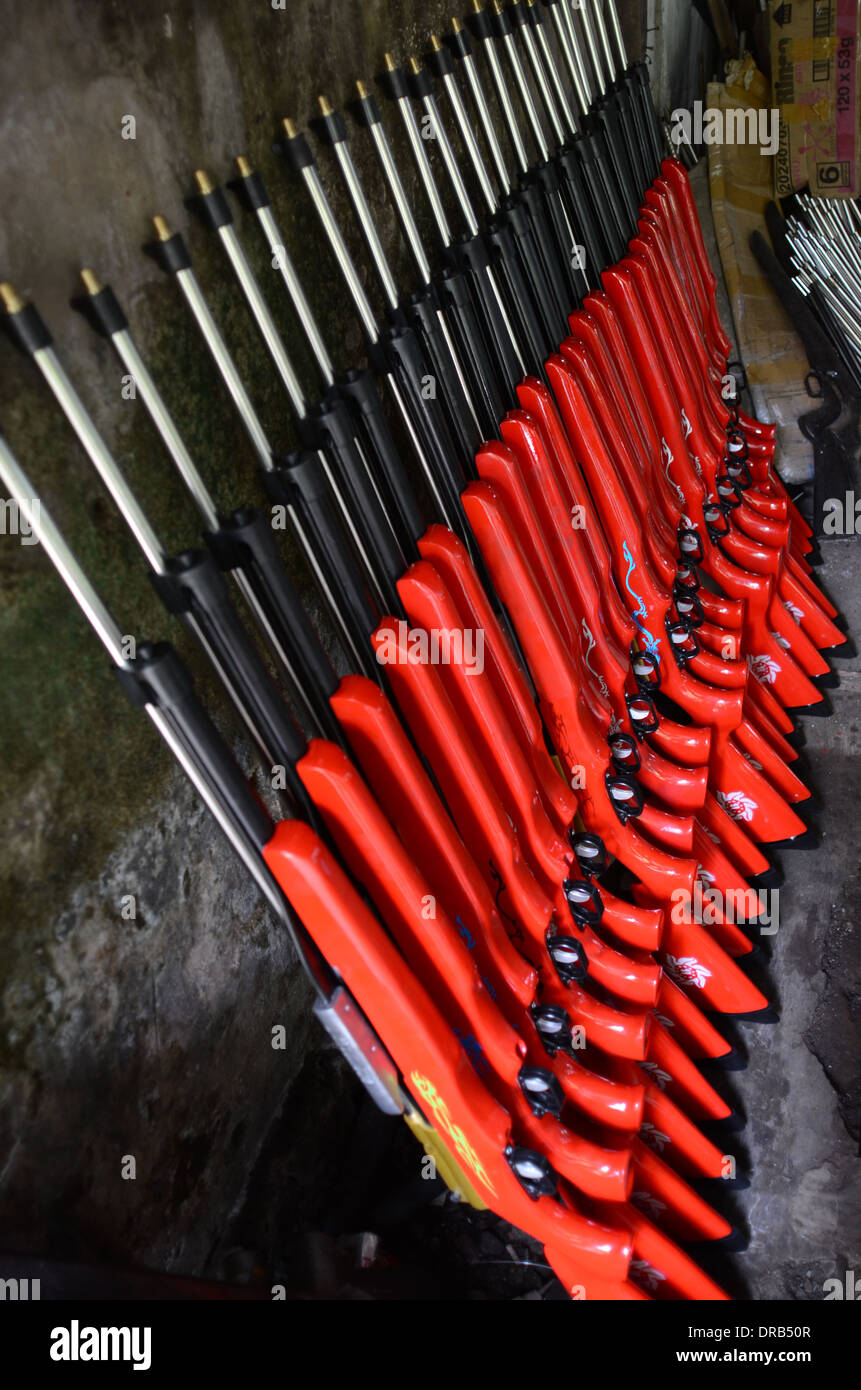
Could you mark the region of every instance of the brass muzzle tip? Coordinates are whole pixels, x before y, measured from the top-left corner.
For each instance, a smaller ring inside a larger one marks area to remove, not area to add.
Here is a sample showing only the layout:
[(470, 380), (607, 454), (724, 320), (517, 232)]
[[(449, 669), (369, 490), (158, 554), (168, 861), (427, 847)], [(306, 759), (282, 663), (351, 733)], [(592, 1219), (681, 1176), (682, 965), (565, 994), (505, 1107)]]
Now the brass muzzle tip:
[(92, 269), (86, 267), (81, 269), (80, 274), (81, 279), (88, 293), (92, 296), (97, 295), (100, 291), (102, 287), (95, 273)]
[(7, 313), (12, 314), (20, 312), (25, 306), (25, 302), (20, 296), (14, 286), (9, 282), (2, 282), (0, 285), (0, 298)]

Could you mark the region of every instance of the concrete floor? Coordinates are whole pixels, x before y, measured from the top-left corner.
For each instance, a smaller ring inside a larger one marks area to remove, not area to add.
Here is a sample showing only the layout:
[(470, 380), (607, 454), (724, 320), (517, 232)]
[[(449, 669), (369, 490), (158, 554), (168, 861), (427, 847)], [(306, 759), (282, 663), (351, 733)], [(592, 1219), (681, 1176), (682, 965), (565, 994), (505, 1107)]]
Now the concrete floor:
[[(823, 841), (816, 851), (785, 851), (780, 857), (785, 876), (779, 899), (780, 920), (767, 970), (781, 1018), (776, 1027), (745, 1025), (738, 1028), (749, 1057), (748, 1069), (736, 1075), (730, 1091), (746, 1113), (749, 1125), (740, 1137), (752, 1168), (750, 1188), (738, 1194), (737, 1210), (749, 1228), (750, 1248), (734, 1260), (738, 1296), (758, 1300), (823, 1298), (823, 1281), (861, 1268), (861, 1196), (859, 1146), (861, 999), (861, 947), (856, 929), (861, 873), (858, 850), (857, 779), (861, 757), (861, 663), (856, 659), (834, 659), (841, 685), (829, 693), (834, 712), (829, 718), (804, 717), (806, 780), (823, 805), (817, 819)], [(821, 581), (847, 619), (851, 633), (861, 633), (861, 546), (856, 539), (825, 542)]]

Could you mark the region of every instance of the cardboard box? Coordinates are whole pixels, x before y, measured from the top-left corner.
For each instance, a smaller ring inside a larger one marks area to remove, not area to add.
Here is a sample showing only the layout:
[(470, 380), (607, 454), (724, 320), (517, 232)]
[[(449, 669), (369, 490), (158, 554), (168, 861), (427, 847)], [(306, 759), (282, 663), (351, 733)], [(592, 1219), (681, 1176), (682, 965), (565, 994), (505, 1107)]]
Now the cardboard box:
[(807, 185), (816, 196), (855, 197), (861, 190), (861, 126), (859, 122), (859, 92), (861, 88), (861, 8), (856, 0), (768, 0), (773, 99), (780, 112), (780, 145), (775, 160), (775, 190), (781, 197)]

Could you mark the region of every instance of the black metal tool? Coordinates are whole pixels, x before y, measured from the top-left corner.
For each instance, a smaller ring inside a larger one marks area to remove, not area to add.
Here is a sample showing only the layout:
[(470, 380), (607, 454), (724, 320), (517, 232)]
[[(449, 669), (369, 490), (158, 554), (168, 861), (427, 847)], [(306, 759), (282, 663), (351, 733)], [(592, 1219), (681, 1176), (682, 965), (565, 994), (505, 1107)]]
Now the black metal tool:
[(335, 557), (342, 553), (342, 546), (332, 547), (331, 538), (343, 530), (344, 507), (337, 504), (331, 488), (331, 475), (320, 452), (305, 450), (285, 455), (277, 455), (256, 412), (194, 274), (186, 244), (179, 233), (172, 234), (162, 216), (154, 219), (158, 239), (145, 248), (177, 281), (243, 423), (259, 463), (261, 479), (272, 502), (283, 508), (303, 555), (319, 587), (334, 625), (357, 669), (376, 679), (375, 664), (368, 659), (366, 637), (376, 624), (379, 611), (368, 588), (365, 566), (356, 554), (350, 567), (337, 564)]
[[(549, 163), (531, 166), (494, 47), (486, 47), (519, 173), (518, 185), (536, 229), (548, 227), (536, 199), (536, 185), (540, 184), (547, 198), (546, 212), (556, 236), (559, 258), (568, 273), (570, 291), (564, 313), (570, 313), (574, 300), (599, 283), (597, 277), (604, 256), (601, 237), (582, 183), (581, 167), (567, 143), (578, 133), (567, 94), (545, 33), (542, 13), (533, 0), (527, 12), (529, 23), (520, 26), (537, 86), (558, 139)], [(514, 190), (496, 132), (469, 32), (456, 16), (446, 42), (466, 76), (475, 109), (498, 171), (506, 205)], [(563, 205), (557, 206), (557, 194)]]
[(423, 477), (440, 519), (466, 541), (468, 533), (459, 495), (465, 481), (440, 401), (422, 392), (429, 371), (414, 333), (406, 322), (394, 322), (382, 333), (321, 183), (308, 141), (287, 119), (284, 123), (284, 139), (277, 148), (306, 187), (364, 329), (372, 365), (379, 372), (397, 406)]
[(551, 125), (553, 136), (548, 164), (538, 167), (537, 176), (544, 184), (557, 187), (566, 214), (564, 227), (554, 218), (562, 261), (569, 270), (573, 290), (579, 299), (588, 289), (600, 286), (599, 232), (575, 150), (578, 134), (576, 118), (546, 33), (544, 12), (537, 0), (519, 0), (512, 13), (523, 15), (518, 31), (526, 50), (536, 89)]
[(36, 494), (4, 438), (0, 435), (0, 479), (10, 495), (18, 497), (41, 546), (105, 648), (116, 671), (120, 685), (134, 704), (143, 708), (227, 838), (291, 940), (303, 970), (314, 991), (314, 1012), (380, 1109), (392, 1115), (403, 1113), (398, 1072), (370, 1023), (312, 941), (264, 862), (262, 851), (274, 833), (272, 820), (248, 785), (196, 693), (190, 676), (169, 643), (137, 642), (135, 658), (127, 657), (122, 633), (62, 537), (42, 501), (37, 512), (26, 500)]
[(603, 242), (602, 264), (608, 264), (624, 253), (626, 243), (623, 212), (615, 185), (615, 176), (602, 132), (591, 121), (592, 92), (576, 39), (572, 19), (564, 0), (542, 0), (551, 16), (570, 81), (574, 104), (580, 118), (566, 147), (568, 158), (564, 161), (574, 185), (578, 182)]
[(195, 176), (198, 192), (188, 203), (219, 237), (292, 407), (300, 439), (306, 450), (316, 451), (339, 506), (345, 526), (363, 563), (366, 580), (372, 584), (378, 604), (394, 612), (397, 607), (395, 584), (404, 567), (405, 557), (391, 523), (392, 498), (382, 496), (380, 484), (373, 474), (355, 436), (351, 416), (337, 394), (330, 394), (314, 407), (310, 408), (262, 291), (248, 263), (223, 192), (204, 171), (198, 170)]
[(810, 397), (823, 401), (819, 408), (801, 415), (798, 422), (801, 432), (812, 442), (814, 455), (812, 525), (816, 538), (838, 538), (850, 539), (855, 537), (855, 487), (857, 472), (852, 459), (838, 436), (830, 427), (836, 423), (843, 409), (842, 401), (830, 380), (811, 371), (807, 378), (807, 390)]
[[(372, 375), (368, 370), (352, 368), (336, 375), (332, 359), (315, 319), (282, 237), (269, 195), (261, 176), (241, 155), (236, 161), (238, 176), (228, 184), (248, 210), (254, 214), (261, 228), (317, 365), (324, 390), (323, 404), (344, 402), (350, 411), (354, 432), (354, 444), (361, 455), (369, 455), (375, 461), (378, 493), (384, 497), (390, 520), (405, 558), (415, 558), (415, 540), (423, 531), (425, 522), (413, 489), (406, 483), (403, 466)], [(335, 417), (341, 429), (342, 414), (338, 410)]]
[[(570, 157), (561, 161), (570, 196), (582, 200), (591, 210), (593, 224), (600, 227), (603, 246), (599, 257), (606, 264), (623, 256), (630, 232), (613, 162), (607, 146), (606, 135), (593, 118), (592, 93), (569, 12), (564, 0), (548, 0), (566, 62), (579, 115), (579, 128), (565, 147)], [(494, 11), (473, 0), (474, 11), (466, 16), (466, 23), (480, 44), (490, 67), (497, 95), (517, 156), (522, 175), (531, 168), (497, 52), (499, 20), (494, 23)], [(542, 129), (531, 97), (527, 115), (533, 133)], [(513, 41), (508, 50), (517, 57)]]
[(385, 253), (351, 154), (346, 124), (340, 113), (334, 111), (326, 97), (321, 95), (319, 101), (321, 115), (317, 123), (318, 130), (332, 150), (386, 301), (389, 325), (394, 328), (409, 324), (423, 348), (434, 379), (436, 396), (441, 401), (452, 438), (456, 443), (459, 458), (466, 463), (477, 445), (478, 422), (471, 392), (447, 320), (430, 280), (430, 272), (383, 130), (379, 110), (371, 112), (368, 97), (364, 108), (390, 186), (393, 190), (414, 254), (418, 253), (421, 273), (426, 271), (421, 290), (407, 298), (401, 296)]
[(432, 133), (456, 196), (467, 230), (464, 235), (454, 238), (430, 164), (421, 131), (411, 104), (412, 88), (407, 71), (397, 65), (388, 52), (385, 56), (385, 69), (379, 79), (385, 93), (394, 103), (401, 116), (413, 157), (431, 205), (444, 248), (451, 261), (466, 273), (481, 322), (486, 362), (490, 361), (496, 393), (506, 402), (513, 401), (516, 385), (525, 372), (525, 365), (508, 303), (503, 295), (490, 250), (482, 237), (442, 123), (437, 112), (432, 90), (423, 83), (426, 129)]
[[(521, 169), (517, 192), (505, 207), (521, 205), (531, 220), (538, 254), (556, 309), (556, 317), (549, 316), (554, 349), (567, 330), (567, 316), (573, 307), (572, 299), (579, 298), (585, 288), (571, 260), (578, 242), (560, 186), (559, 171), (551, 161), (551, 140), (546, 136), (538, 106), (532, 91), (515, 37), (518, 32), (524, 41), (534, 38), (525, 7), (518, 4), (505, 10), (497, 3), (490, 12), (490, 22), (497, 42), (501, 43), (538, 155), (537, 161), (530, 169)], [(530, 53), (534, 71), (543, 71), (536, 47), (533, 42)], [(512, 107), (509, 102), (504, 110), (508, 119)], [(553, 106), (552, 120), (557, 114)]]
[[(421, 289), (407, 297), (404, 308), (409, 320), (424, 337), (429, 354), (445, 384), (448, 360), (453, 364), (458, 381), (445, 387), (446, 402), (453, 430), (469, 456), (473, 453), (478, 443), (492, 432), (505, 409), (495, 383), (493, 367), (488, 355), (466, 274), (454, 263), (441, 265), (435, 275), (419, 233), (387, 136), (378, 102), (364, 82), (357, 81), (356, 117), (369, 130), (406, 238), (418, 268)], [(448, 351), (447, 355), (435, 348), (431, 313), (436, 314)], [(466, 404), (466, 416), (460, 402)]]
[[(205, 527), (204, 538), (214, 563), (230, 572), (257, 623), (267, 647), (281, 671), (287, 674), (287, 685), (307, 733), (319, 733), (342, 743), (339, 727), (325, 701), (337, 686), (337, 677), (280, 558), (268, 520), (248, 507), (222, 518), (133, 339), (125, 316), (111, 288), (100, 284), (92, 271), (84, 270), (82, 276), (87, 293), (72, 303), (101, 335), (108, 337), (127, 371), (132, 375), (136, 388), (184, 484), (201, 515)], [(124, 510), (121, 480), (108, 481), (118, 471), (104, 449), (96, 463), (119, 506)], [(180, 591), (189, 586), (189, 562), (182, 557), (175, 583)], [(251, 685), (258, 683), (265, 692), (269, 675), (255, 667), (250, 672)], [(244, 708), (254, 710), (257, 697), (252, 689)], [(276, 736), (268, 740), (269, 748), (280, 742), (275, 718)], [(206, 589), (215, 588), (215, 581), (207, 576)], [(159, 590), (167, 601), (169, 591), (161, 585)], [(198, 560), (194, 568), (209, 574)], [(284, 756), (268, 760), (285, 763)]]
[(537, 351), (542, 358), (557, 344), (564, 331), (574, 291), (556, 239), (569, 246), (574, 239), (558, 190), (555, 186), (545, 192), (531, 183), (498, 199), (489, 170), (485, 165), (455, 74), (452, 57), (437, 35), (432, 34), (427, 62), (442, 83), (487, 209), (489, 237), (498, 235), (497, 229), (506, 232), (517, 250), (517, 268), (512, 276), (509, 266), (516, 264), (500, 245), (500, 263), (509, 275), (509, 295), (528, 309), (530, 296), (536, 313), (524, 316), (522, 331), (534, 362)]

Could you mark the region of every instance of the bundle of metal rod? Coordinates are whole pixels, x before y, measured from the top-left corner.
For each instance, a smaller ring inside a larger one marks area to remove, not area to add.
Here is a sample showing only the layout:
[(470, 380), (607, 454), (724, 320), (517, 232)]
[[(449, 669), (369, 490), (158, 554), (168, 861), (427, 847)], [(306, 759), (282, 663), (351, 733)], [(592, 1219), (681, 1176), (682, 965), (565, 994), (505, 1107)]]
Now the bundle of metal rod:
[(786, 231), (794, 268), (793, 283), (809, 300), (821, 323), (857, 384), (861, 386), (861, 234), (861, 214), (855, 201), (819, 198), (803, 193), (796, 196), (800, 215), (787, 218)]
[[(591, 1298), (724, 1298), (684, 1246), (737, 1240), (730, 1223), (691, 1183), (734, 1184), (745, 1176), (704, 1127), (739, 1123), (702, 1066), (737, 1064), (719, 1018), (773, 1019), (768, 998), (751, 974), (753, 928), (781, 874), (768, 856), (775, 846), (814, 844), (809, 791), (795, 769), (795, 712), (828, 712), (821, 688), (833, 678), (824, 653), (846, 641), (811, 573), (811, 536), (774, 469), (774, 433), (725, 398), (728, 349), (689, 183), (680, 163), (665, 159), (643, 69), (627, 64), (613, 2), (476, 4), (471, 15), (402, 68), (387, 54), (381, 83), (401, 121), (441, 246), (436, 258), (423, 243), (377, 100), (360, 80), (356, 115), (378, 158), (417, 272), (411, 285), (399, 287), (353, 160), (346, 121), (322, 95), (317, 125), (355, 217), (386, 307), (378, 317), (331, 205), (309, 140), (287, 119), (276, 149), (308, 194), (364, 334), (369, 370), (336, 366), (290, 259), (269, 190), (244, 156), (229, 185), (271, 252), (272, 286), (254, 277), (226, 193), (201, 169), (188, 205), (219, 242), (290, 406), (298, 449), (270, 437), (198, 282), (184, 238), (157, 216), (149, 252), (178, 286), (245, 429), (272, 512), (244, 507), (222, 518), (146, 366), (116, 295), (87, 269), (75, 307), (116, 350), (202, 518), (206, 548), (168, 556), (72, 385), (37, 309), (1, 285), (8, 334), (35, 364), (140, 545), (163, 603), (196, 638), (253, 741), (270, 811), (250, 790), (174, 653), (162, 643), (124, 659), (115, 627), (42, 508), (44, 546), (105, 645), (130, 696), (145, 707), (291, 935), (315, 986), (319, 1015), (379, 1104), (406, 1117), (452, 1187), (538, 1238), (565, 1287)], [(351, 671), (338, 678), (288, 576), (271, 525), (283, 514)], [(269, 302), (285, 289), (319, 373), (319, 399), (309, 400), (285, 348)], [(3, 442), (0, 475), (14, 495), (35, 495)], [(235, 610), (223, 572), (231, 573), (262, 640), (262, 651)], [(470, 168), (461, 170), (445, 122), (450, 112)], [(485, 67), (503, 115), (500, 130), (491, 118)], [(468, 100), (476, 111), (490, 165), (473, 131)], [(437, 182), (428, 145), (442, 164), (448, 197)], [(840, 236), (830, 254), (855, 259)]]
[[(812, 504), (811, 521), (815, 538), (846, 534), (834, 502), (856, 489), (858, 420), (861, 409), (861, 381), (858, 358), (831, 307), (828, 295), (834, 296), (819, 277), (823, 269), (831, 281), (832, 273), (820, 251), (806, 251), (809, 269), (800, 268), (798, 245), (810, 247), (815, 235), (803, 212), (787, 220), (775, 202), (766, 205), (765, 219), (771, 245), (757, 229), (751, 235), (751, 248), (804, 346), (810, 366), (805, 381), (807, 391), (817, 404), (799, 417), (799, 429), (811, 442), (813, 453)], [(826, 220), (838, 217), (838, 228), (845, 214), (826, 212)], [(845, 298), (836, 311), (845, 318)], [(831, 255), (831, 246), (824, 249), (825, 257)]]

